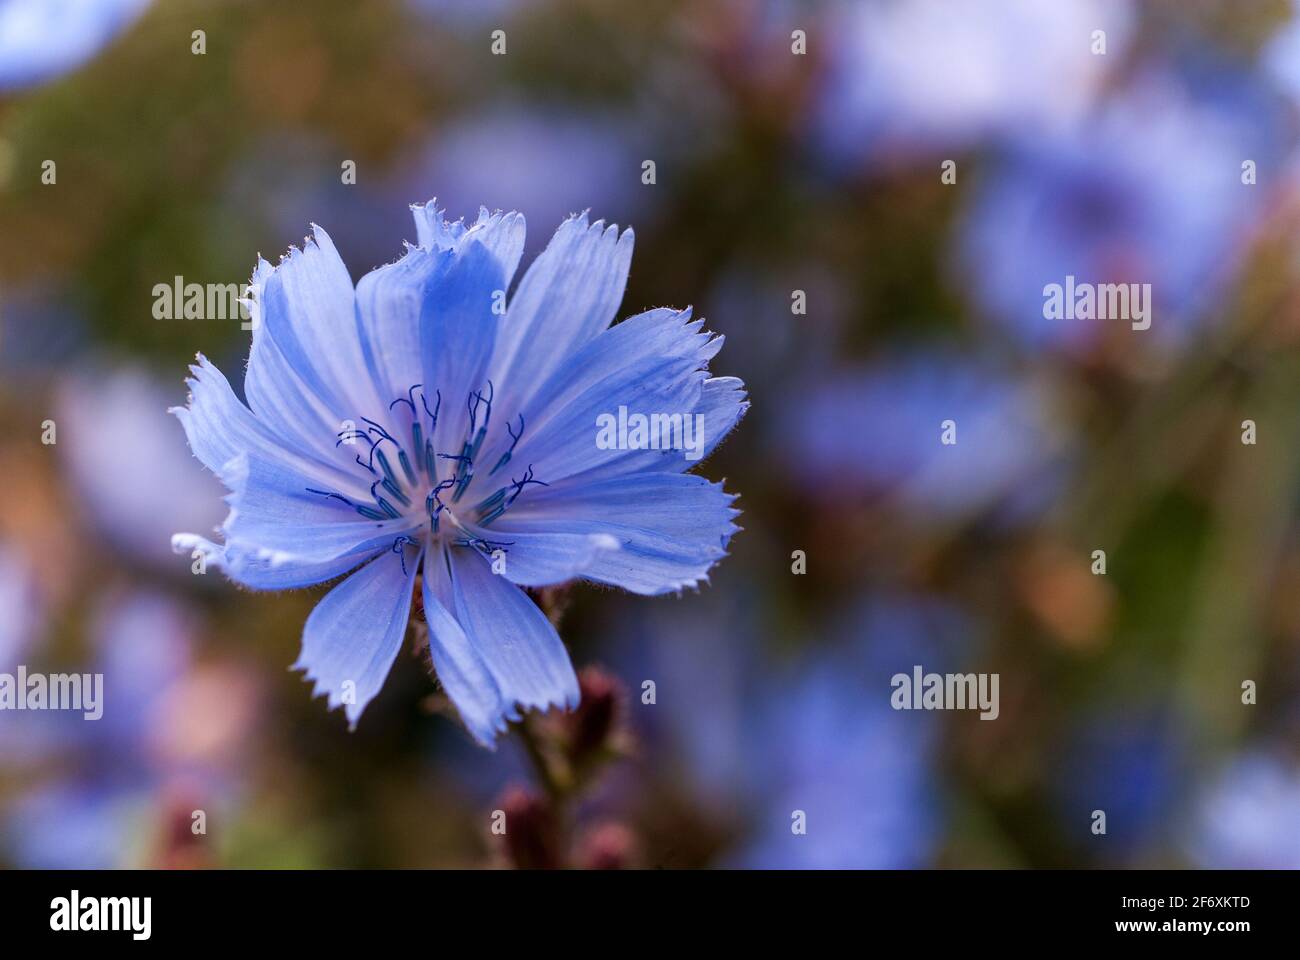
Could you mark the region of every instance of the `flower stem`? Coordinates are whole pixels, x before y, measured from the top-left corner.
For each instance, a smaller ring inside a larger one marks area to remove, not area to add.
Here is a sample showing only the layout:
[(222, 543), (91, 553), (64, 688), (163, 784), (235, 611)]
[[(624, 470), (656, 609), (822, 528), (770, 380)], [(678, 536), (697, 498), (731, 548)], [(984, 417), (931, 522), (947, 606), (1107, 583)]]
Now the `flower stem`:
[(564, 778), (560, 777), (548, 755), (537, 727), (535, 714), (525, 713), (517, 728), (536, 776), (552, 804), (558, 810), (566, 799), (568, 790)]

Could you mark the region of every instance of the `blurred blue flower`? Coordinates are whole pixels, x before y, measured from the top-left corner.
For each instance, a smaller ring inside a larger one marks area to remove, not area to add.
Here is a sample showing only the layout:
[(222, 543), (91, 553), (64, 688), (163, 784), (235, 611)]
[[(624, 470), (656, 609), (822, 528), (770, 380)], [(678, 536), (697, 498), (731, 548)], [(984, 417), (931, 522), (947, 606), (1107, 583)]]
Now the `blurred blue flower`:
[[(701, 312), (710, 317), (718, 332), (728, 337), (729, 363), (744, 380), (762, 380), (773, 394), (812, 376), (819, 376), (842, 361), (841, 338), (850, 312), (847, 293), (841, 280), (822, 263), (802, 259), (789, 264), (749, 263), (724, 271), (701, 304)], [(802, 291), (810, 310), (792, 322), (792, 291)]]
[[(824, 95), (818, 113), (819, 141), (833, 159), (845, 163), (886, 158), (891, 154), (964, 148), (981, 139), (1031, 131), (1037, 135), (1069, 123), (1084, 112), (1102, 85), (1109, 64), (1120, 59), (1132, 28), (1129, 4), (1120, 0), (1004, 0), (954, 3), (947, 0), (878, 0), (844, 5), (824, 32), (832, 48)], [(1106, 32), (1106, 55), (1093, 54), (1093, 31)]]
[[(884, 596), (862, 605), (848, 626), (849, 638), (816, 651), (792, 670), (776, 671), (751, 703), (753, 710), (745, 725), (751, 768), (750, 795), (758, 798), (751, 837), (733, 859), (736, 865), (750, 868), (839, 869), (895, 869), (923, 866), (935, 849), (941, 814), (933, 768), (937, 715), (892, 710), (890, 677), (921, 664), (929, 671), (948, 671), (970, 627), (953, 608), (918, 596)], [(792, 812), (806, 813), (807, 834), (792, 833)]]
[(431, 203), (414, 207), (418, 239), (401, 260), (367, 274), (356, 287), (323, 229), (274, 268), (261, 260), (253, 277), (253, 342), (242, 405), (218, 369), (201, 357), (192, 370), (190, 405), (177, 410), (196, 456), (231, 489), (222, 545), (189, 533), (175, 536), (177, 551), (199, 550), (238, 583), (261, 590), (313, 585), (353, 572), (322, 599), (306, 623), (298, 668), (354, 723), (382, 685), (405, 636), (415, 579), (423, 558), (422, 596), (433, 666), (474, 737), (488, 745), (523, 708), (576, 704), (579, 689), (566, 650), (548, 619), (521, 589), (580, 578), (659, 595), (696, 585), (725, 553), (737, 512), (721, 486), (684, 472), (691, 463), (680, 450), (607, 447), (597, 440), (598, 419), (624, 409), (686, 416), (702, 423), (702, 456), (709, 453), (748, 409), (739, 379), (709, 378), (706, 366), (722, 345), (685, 311), (656, 308), (609, 327), (624, 292), (633, 234), (580, 216), (563, 223), (544, 252), (533, 261), (505, 309), (505, 295), (525, 247), (522, 216), (482, 211), (476, 224), (448, 223)]
[(46, 384), (52, 372), (77, 355), (94, 338), (87, 330), (84, 316), (70, 301), (65, 283), (30, 283), (22, 287), (6, 286), (0, 293), (0, 341), (5, 347), (0, 353), (0, 373), (10, 385), (20, 390), (26, 382)]
[(442, 26), (449, 22), (465, 27), (475, 26), (490, 22), (504, 27), (503, 20), (513, 14), (517, 8), (530, 6), (529, 0), (408, 0), (409, 7), (416, 13)]
[(9, 672), (20, 663), (36, 638), (44, 619), (44, 609), (36, 578), (23, 551), (16, 546), (0, 542), (0, 672)]
[[(1027, 509), (1043, 497), (1051, 481), (1050, 464), (1060, 448), (1046, 398), (1034, 384), (985, 361), (944, 350), (917, 349), (883, 359), (869, 368), (829, 375), (792, 392), (800, 399), (784, 408), (767, 439), (786, 453), (778, 459), (790, 469), (792, 483), (831, 503), (866, 494), (883, 495), (921, 519), (929, 515), (939, 520), (1004, 503), (1014, 510)], [(956, 424), (955, 444), (943, 444), (943, 423), (949, 419)]]
[(329, 221), (340, 236), (339, 247), (345, 262), (375, 266), (387, 262), (392, 256), (391, 213), (394, 202), (394, 177), (391, 170), (378, 165), (363, 164), (354, 183), (341, 183), (340, 158), (350, 155), (346, 145), (316, 131), (278, 129), (266, 133), (237, 157), (221, 188), (221, 209), (238, 210), (255, 219), (259, 236), (296, 237), (312, 215)]
[(978, 187), (957, 238), (962, 280), (992, 320), (1030, 347), (1086, 348), (1109, 332), (1129, 329), (1128, 320), (1047, 319), (1044, 288), (1073, 276), (1077, 284), (1132, 283), (1152, 285), (1151, 337), (1164, 344), (1179, 343), (1188, 336), (1232, 280), (1248, 248), (1250, 230), (1263, 207), (1265, 185), (1243, 185), (1243, 161), (1252, 160), (1265, 172), (1277, 151), (1271, 103), (1247, 79), (1216, 70), (1205, 76), (1152, 71), (1140, 77), (1091, 121), (1054, 136), (1024, 135)]
[(40, 84), (79, 67), (136, 20), (152, 0), (0, 0), (0, 91), (20, 89)]
[[(1055, 761), (1052, 779), (1054, 798), (1065, 836), (1072, 838), (1074, 848), (1091, 850), (1096, 859), (1114, 863), (1160, 848), (1168, 809), (1178, 800), (1187, 779), (1186, 744), (1166, 709), (1143, 705), (1134, 709), (1097, 711), (1077, 719)], [(1093, 814), (1097, 809), (1106, 812), (1106, 835), (1092, 834)]]
[[(221, 487), (176, 441), (179, 436), (175, 423), (166, 413), (166, 392), (150, 375), (134, 367), (68, 374), (60, 385), (56, 405), (60, 433), (58, 446), (77, 494), (76, 500), (86, 522), (132, 559), (158, 570), (190, 575), (189, 562), (179, 563), (170, 547), (171, 534), (178, 529), (214, 530), (222, 520)], [(84, 417), (86, 396), (95, 396), (94, 418)], [(132, 455), (123, 456), (122, 438), (131, 437)]]
[[(720, 861), (725, 866), (768, 868), (903, 868), (924, 865), (934, 848), (943, 818), (934, 769), (938, 718), (935, 714), (893, 711), (891, 677), (923, 663), (927, 670), (949, 671), (967, 660), (972, 624), (952, 606), (925, 595), (877, 593), (841, 615), (821, 637), (812, 636), (795, 656), (773, 649), (772, 635), (785, 634), (767, 591), (739, 582), (635, 620), (617, 616), (604, 632), (614, 638), (617, 671), (633, 689), (648, 679), (656, 683), (656, 705), (638, 710), (636, 727), (655, 776), (689, 787), (697, 803), (732, 824), (736, 842)], [(792, 834), (792, 813), (800, 809), (807, 815), (807, 834)]]
[[(21, 664), (35, 671), (44, 651), (42, 641), (54, 604), (47, 585), (39, 578), (26, 549), (18, 542), (0, 541), (0, 672), (13, 674)], [(0, 726), (0, 774), (8, 767), (19, 768), (42, 759), (46, 754), (49, 731), (38, 720), (42, 714), (25, 712), (6, 712)]]
[(230, 803), (236, 783), (233, 746), (242, 741), (250, 716), (249, 684), (233, 671), (216, 672), (205, 681), (193, 664), (194, 616), (163, 594), (140, 591), (110, 598), (96, 606), (89, 635), (95, 659), (85, 672), (103, 673), (102, 717), (90, 721), (77, 712), (45, 712), (25, 715), (28, 736), (41, 741), (44, 778), (22, 793), (4, 817), (4, 852), (25, 868), (94, 869), (139, 865), (149, 827), (157, 828), (158, 805), (173, 793), (188, 797), (201, 807)]
[(1300, 105), (1300, 7), (1292, 3), (1291, 17), (1266, 45), (1262, 57), (1265, 68), (1272, 76), (1282, 90)]
[(1211, 869), (1300, 869), (1300, 770), (1295, 763), (1263, 752), (1255, 752), (1238, 757), (1223, 770), (1200, 799), (1187, 845), (1200, 866)]
[(587, 208), (599, 209), (618, 222), (639, 221), (646, 210), (646, 189), (640, 182), (642, 156), (648, 155), (635, 146), (642, 135), (622, 117), (546, 104), (507, 103), (488, 104), (440, 127), (431, 141), (409, 165), (407, 171), (392, 176), (404, 196), (428, 194), (431, 185), (449, 209), (473, 209), (481, 202), (494, 209), (518, 210), (536, 222), (556, 222)]

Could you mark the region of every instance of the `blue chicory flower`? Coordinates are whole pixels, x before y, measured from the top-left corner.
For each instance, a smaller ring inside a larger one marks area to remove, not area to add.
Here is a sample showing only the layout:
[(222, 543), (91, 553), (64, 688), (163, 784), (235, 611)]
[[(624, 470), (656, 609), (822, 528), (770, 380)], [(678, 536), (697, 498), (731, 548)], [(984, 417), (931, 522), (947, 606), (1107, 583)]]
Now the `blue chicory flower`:
[[(934, 770), (939, 730), (936, 715), (896, 711), (890, 706), (891, 676), (910, 672), (915, 664), (943, 673), (961, 655), (974, 625), (956, 609), (925, 595), (887, 593), (874, 595), (847, 614), (836, 641), (810, 652), (764, 687), (754, 699), (754, 720), (743, 722), (754, 798), (751, 834), (729, 862), (735, 866), (762, 869), (903, 869), (923, 866), (933, 854), (943, 822), (941, 784)], [(807, 833), (792, 833), (792, 813), (805, 813)]]
[(1300, 869), (1300, 769), (1286, 759), (1284, 751), (1253, 749), (1236, 757), (1217, 774), (1197, 802), (1185, 845), (1199, 867), (1213, 869)]
[[(244, 672), (233, 667), (201, 666), (195, 660), (198, 621), (191, 610), (159, 592), (133, 591), (97, 602), (92, 612), (89, 640), (95, 658), (86, 673), (103, 675), (99, 690), (101, 717), (87, 720), (81, 712), (45, 710), (14, 715), (21, 722), (14, 743), (3, 742), (5, 762), (18, 766), (21, 780), (31, 783), (13, 797), (0, 817), (0, 852), (20, 866), (39, 869), (112, 869), (143, 863), (149, 839), (143, 829), (171, 795), (195, 798), (195, 806), (232, 809), (240, 786), (234, 745), (244, 743), (253, 721), (251, 685)], [(32, 777), (21, 777), (25, 765), (32, 764)]]
[(19, 664), (35, 640), (45, 620), (45, 606), (40, 595), (38, 582), (23, 549), (0, 540), (0, 672), (9, 671)]
[[(648, 758), (644, 773), (688, 791), (696, 807), (735, 827), (717, 866), (768, 869), (891, 869), (923, 866), (936, 850), (944, 823), (943, 785), (935, 770), (941, 729), (936, 713), (893, 710), (891, 679), (898, 672), (910, 675), (916, 663), (937, 672), (969, 668), (981, 636), (978, 622), (935, 595), (907, 591), (863, 591), (863, 598), (829, 618), (803, 624), (807, 643), (783, 651), (789, 631), (773, 626), (788, 617), (768, 593), (737, 580), (731, 588), (633, 620), (614, 612), (608, 625), (616, 671), (633, 687), (653, 679), (657, 704), (638, 724), (638, 753)], [(799, 809), (807, 816), (807, 834), (792, 833), (792, 814)], [(616, 787), (644, 794), (648, 787), (635, 781)]]
[(624, 409), (645, 414), (679, 415), (703, 426), (701, 455), (709, 454), (748, 408), (741, 380), (709, 377), (706, 365), (723, 344), (685, 310), (651, 309), (610, 327), (626, 283), (634, 235), (578, 215), (564, 222), (505, 302), (525, 241), (523, 216), (482, 211), (474, 225), (447, 222), (433, 203), (413, 206), (418, 240), (400, 260), (366, 274), (355, 287), (330, 238), (322, 228), (274, 268), (260, 260), (251, 287), (253, 343), (245, 381), (246, 406), (237, 399), (223, 375), (201, 355), (192, 369), (190, 406), (177, 409), (195, 455), (231, 490), (221, 545), (189, 533), (173, 538), (178, 552), (196, 551), (242, 586), (270, 590), (303, 587), (350, 574), (324, 597), (306, 621), (299, 668), (334, 707), (342, 705), (352, 726), (380, 689), (403, 641), (418, 572), (433, 667), (473, 736), (486, 746), (524, 709), (577, 704), (578, 686), (567, 652), (548, 619), (522, 590), (581, 578), (653, 596), (697, 585), (726, 551), (738, 512), (721, 486), (685, 472), (692, 464), (679, 449), (605, 449), (596, 424)]
[[(1109, 65), (1122, 57), (1133, 27), (1132, 9), (1125, 0), (1061, 0), (1047, 5), (1036, 0), (954, 3), (942, 0), (881, 0), (838, 5), (824, 31), (830, 48), (824, 90), (816, 118), (817, 141), (831, 160), (844, 165), (967, 147), (1020, 132), (1038, 135), (1070, 123), (1084, 113), (1105, 84)], [(1105, 32), (1106, 55), (1094, 53), (1095, 30)]]
[[(793, 392), (801, 399), (784, 410), (767, 438), (769, 445), (794, 443), (790, 481), (821, 502), (842, 503), (868, 496), (882, 496), (913, 519), (931, 518), (940, 522), (987, 509), (1002, 508), (1007, 520), (1032, 511), (1050, 496), (1056, 484), (1054, 475), (1069, 451), (1052, 426), (1051, 399), (1037, 383), (990, 359), (941, 348), (915, 348), (882, 358), (868, 366), (806, 382)], [(955, 444), (943, 444), (944, 423), (952, 420)]]
[(1248, 78), (1214, 64), (1195, 64), (1176, 71), (1148, 70), (1100, 110), (1095, 119), (1048, 138), (1032, 133), (1017, 139), (995, 170), (980, 182), (956, 241), (963, 282), (989, 317), (1027, 347), (1086, 351), (1123, 321), (1049, 318), (1044, 308), (1046, 287), (1074, 277), (1078, 284), (1123, 283), (1150, 284), (1152, 338), (1172, 347), (1186, 342), (1227, 289), (1244, 261), (1251, 233), (1265, 207), (1266, 186), (1244, 185), (1242, 163), (1250, 159), (1266, 172), (1277, 153), (1276, 104)]
[(1179, 718), (1164, 704), (1120, 704), (1097, 709), (1074, 720), (1054, 760), (1052, 799), (1056, 816), (1077, 850), (1088, 849), (1097, 810), (1105, 813), (1107, 846), (1092, 855), (1108, 858), (1107, 862), (1120, 863), (1136, 862), (1167, 839), (1163, 818), (1166, 810), (1186, 791), (1189, 776), (1188, 743), (1180, 731)]
[(0, 0), (0, 90), (20, 89), (40, 84), (81, 66), (141, 15), (152, 0)]
[[(402, 198), (411, 194), (404, 184), (437, 182), (442, 202), (450, 209), (472, 209), (481, 202), (492, 208), (524, 210), (544, 222), (559, 221), (578, 208), (595, 207), (615, 219), (639, 220), (646, 211), (645, 192), (626, 171), (637, 169), (646, 151), (637, 148), (645, 135), (624, 117), (576, 111), (554, 103), (505, 101), (479, 105), (475, 110), (442, 124), (433, 138), (423, 145), (394, 173), (392, 189)], [(521, 155), (527, 155), (528, 163), (516, 162)]]
[(1286, 22), (1270, 39), (1261, 54), (1263, 66), (1279, 88), (1295, 102), (1300, 103), (1300, 5), (1293, 2), (1291, 6), (1290, 17)]

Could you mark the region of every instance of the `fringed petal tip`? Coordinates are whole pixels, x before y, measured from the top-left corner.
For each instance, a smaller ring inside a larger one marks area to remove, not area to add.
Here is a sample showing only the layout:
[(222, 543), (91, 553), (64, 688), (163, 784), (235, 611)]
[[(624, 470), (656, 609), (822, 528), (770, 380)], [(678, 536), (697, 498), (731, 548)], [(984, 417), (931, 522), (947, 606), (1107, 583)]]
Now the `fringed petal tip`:
[(620, 225), (600, 219), (593, 222), (589, 219), (592, 208), (586, 208), (581, 211), (572, 213), (564, 220), (556, 231), (557, 235), (568, 228), (597, 235), (603, 238), (616, 239), (621, 243), (625, 241), (629, 244), (634, 242), (635, 236), (633, 228), (629, 226), (620, 231)]
[(301, 657), (287, 669), (291, 672), (301, 673), (303, 682), (311, 684), (310, 701), (325, 697), (327, 702), (327, 711), (332, 712), (342, 707), (347, 724), (348, 732), (353, 734), (366, 705), (354, 702), (344, 703), (342, 692), (325, 684), (322, 680)]
[(545, 715), (554, 710), (569, 712), (575, 710), (581, 703), (581, 692), (575, 689), (563, 697), (553, 698), (536, 705), (528, 705), (517, 700), (501, 713), (489, 726), (476, 729), (461, 715), (461, 723), (476, 743), (490, 751), (495, 752), (499, 737), (509, 734), (510, 724), (521, 722), (527, 714)]
[(175, 533), (171, 539), (172, 552), (179, 555), (191, 554), (196, 550), (200, 551), (206, 559), (219, 560), (223, 552), (223, 547), (200, 535), (189, 533)]
[(438, 207), (436, 197), (426, 202), (409, 205), (417, 231), (417, 247), (426, 251), (450, 249), (467, 239), (483, 236), (503, 225), (523, 227), (525, 223), (524, 215), (517, 211), (488, 210), (486, 206), (480, 205), (476, 221), (468, 225), (464, 217), (452, 221), (447, 219), (445, 208)]

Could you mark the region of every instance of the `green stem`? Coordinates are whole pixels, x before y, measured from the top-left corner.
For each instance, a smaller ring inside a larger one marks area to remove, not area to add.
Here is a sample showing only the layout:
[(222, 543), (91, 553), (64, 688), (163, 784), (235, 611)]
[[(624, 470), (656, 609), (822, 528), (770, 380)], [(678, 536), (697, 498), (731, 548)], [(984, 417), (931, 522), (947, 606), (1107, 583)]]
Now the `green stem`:
[(558, 813), (566, 798), (568, 790), (564, 778), (558, 775), (554, 765), (548, 757), (536, 727), (536, 717), (531, 713), (525, 713), (523, 718), (517, 726), (519, 734), (538, 780)]

